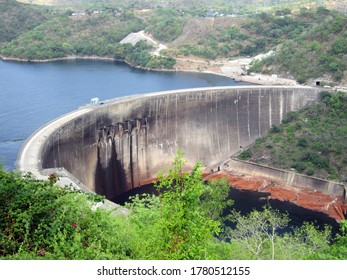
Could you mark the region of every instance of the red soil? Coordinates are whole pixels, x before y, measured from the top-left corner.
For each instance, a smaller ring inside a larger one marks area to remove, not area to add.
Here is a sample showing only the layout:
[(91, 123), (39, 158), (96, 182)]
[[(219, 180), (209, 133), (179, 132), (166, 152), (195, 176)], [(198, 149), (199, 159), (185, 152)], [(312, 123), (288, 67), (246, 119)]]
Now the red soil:
[(305, 208), (316, 211), (319, 211), (327, 214), (331, 217), (338, 221), (345, 219), (345, 215), (347, 212), (347, 207), (341, 198), (337, 198), (317, 191), (306, 189), (283, 185), (261, 178), (250, 176), (228, 173), (230, 172), (220, 171), (220, 172), (205, 174), (204, 179), (207, 180), (215, 180), (223, 178), (226, 178), (230, 186), (237, 189), (257, 191), (262, 192), (269, 193), (269, 199), (277, 199), (281, 201), (288, 201)]

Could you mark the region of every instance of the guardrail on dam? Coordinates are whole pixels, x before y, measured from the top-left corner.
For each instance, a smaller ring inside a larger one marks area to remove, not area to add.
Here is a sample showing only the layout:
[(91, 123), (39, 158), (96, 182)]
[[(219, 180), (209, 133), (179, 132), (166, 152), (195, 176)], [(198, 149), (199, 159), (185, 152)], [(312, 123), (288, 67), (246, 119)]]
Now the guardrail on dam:
[(279, 124), (289, 111), (294, 111), (319, 100), (318, 89), (306, 87), (272, 87), (246, 86), (190, 89), (146, 94), (116, 99), (101, 105), (90, 106), (66, 115), (51, 122), (33, 134), (23, 146), (18, 158), (17, 165), (21, 171), (30, 171), (37, 176), (44, 174), (46, 169), (63, 167), (88, 188), (111, 199), (126, 191), (149, 181), (173, 159), (177, 148), (186, 152), (186, 159), (192, 164), (199, 160), (206, 166), (213, 166), (250, 144), (267, 132), (272, 125)]

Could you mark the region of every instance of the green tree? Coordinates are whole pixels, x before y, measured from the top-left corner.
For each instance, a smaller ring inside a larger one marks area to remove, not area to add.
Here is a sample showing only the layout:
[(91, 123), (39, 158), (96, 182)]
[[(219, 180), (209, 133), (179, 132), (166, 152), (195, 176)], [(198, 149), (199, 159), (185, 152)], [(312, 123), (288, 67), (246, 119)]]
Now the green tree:
[[(179, 151), (171, 166), (167, 171), (160, 172), (155, 187), (158, 191), (158, 196), (150, 195), (136, 196), (125, 206), (130, 210), (128, 218), (129, 224), (128, 235), (132, 240), (131, 252), (139, 259), (217, 259), (221, 257), (213, 248), (221, 248), (220, 240), (214, 238), (220, 233), (222, 224), (221, 214), (225, 207), (231, 204), (227, 199), (229, 192), (229, 186), (224, 181), (218, 181), (211, 183), (205, 183), (202, 178), (202, 170), (200, 162), (196, 164), (191, 171), (187, 171), (186, 162), (183, 158), (183, 153)], [(229, 249), (226, 244), (223, 253)]]
[(255, 259), (267, 258), (266, 248), (268, 243), (270, 246), (270, 253), (268, 257), (271, 259), (275, 259), (275, 255), (277, 239), (279, 239), (279, 235), (277, 231), (287, 226), (289, 221), (288, 214), (281, 214), (278, 210), (274, 210), (269, 206), (264, 206), (262, 211), (258, 211), (254, 210), (244, 217), (241, 213), (236, 211), (232, 211), (230, 218), (236, 225), (235, 229), (231, 229), (227, 235), (228, 238), (231, 238), (232, 242), (236, 239), (241, 244), (252, 254)]
[(335, 242), (329, 246), (325, 246), (324, 248), (324, 252), (315, 252), (311, 254), (310, 258), (312, 259), (316, 259), (337, 260), (346, 260), (347, 258), (347, 221), (345, 220), (344, 220), (340, 222), (340, 234), (336, 235)]
[(332, 52), (337, 55), (342, 55), (347, 54), (347, 38), (337, 38), (332, 45)]
[(301, 227), (293, 229), (293, 232), (289, 232), (277, 239), (276, 248), (277, 246), (276, 257), (278, 259), (321, 259), (320, 255), (325, 252), (329, 247), (331, 239), (331, 228), (327, 226), (321, 229), (311, 223), (304, 223)]
[[(220, 233), (220, 221), (213, 219), (208, 207), (202, 207), (201, 199), (208, 189), (201, 176), (202, 174), (201, 164), (197, 163), (194, 167), (191, 172), (185, 172), (184, 167), (186, 162), (183, 158), (183, 153), (179, 151), (173, 162), (172, 167), (165, 175), (162, 171), (159, 175), (159, 182), (155, 184), (159, 192), (160, 207), (161, 217), (160, 221), (162, 228), (162, 237), (166, 245), (165, 249), (167, 257), (171, 259), (208, 259), (207, 245), (212, 238)], [(218, 200), (222, 203), (222, 198), (218, 196)]]

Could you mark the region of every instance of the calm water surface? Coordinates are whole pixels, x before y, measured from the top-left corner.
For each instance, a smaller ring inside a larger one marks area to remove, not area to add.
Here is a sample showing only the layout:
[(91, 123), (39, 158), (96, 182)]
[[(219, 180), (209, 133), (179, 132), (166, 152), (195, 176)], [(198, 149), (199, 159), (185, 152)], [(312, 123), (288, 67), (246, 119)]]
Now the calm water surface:
[(8, 62), (0, 61), (0, 164), (9, 170), (15, 168), (15, 163), (18, 151), (26, 138), (38, 128), (51, 120), (80, 106), (89, 102), (91, 98), (98, 97), (102, 100), (135, 94), (186, 88), (219, 86), (242, 85), (228, 78), (209, 74), (191, 73), (152, 72), (135, 69), (124, 64), (104, 61), (67, 61), (47, 63), (28, 63)]

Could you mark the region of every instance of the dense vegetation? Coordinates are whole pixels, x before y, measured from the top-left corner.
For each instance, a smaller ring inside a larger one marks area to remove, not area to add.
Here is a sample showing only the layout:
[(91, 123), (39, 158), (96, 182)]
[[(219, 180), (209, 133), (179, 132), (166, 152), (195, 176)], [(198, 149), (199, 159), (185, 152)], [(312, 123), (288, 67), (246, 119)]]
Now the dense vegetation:
[(20, 35), (32, 29), (48, 19), (51, 15), (48, 8), (37, 7), (33, 5), (27, 5), (11, 0), (0, 1), (0, 43), (8, 42), (14, 39)]
[(273, 126), (267, 136), (257, 139), (255, 143), (241, 154), (240, 158), (285, 169), (295, 169), (297, 172), (322, 178), (347, 182), (347, 153), (346, 149), (347, 133), (347, 94), (340, 92), (336, 93), (326, 92), (321, 92), (322, 102), (304, 109), (298, 112), (290, 112), (280, 126)]
[(146, 31), (150, 33), (157, 39), (161, 41), (167, 42), (171, 42), (175, 39), (182, 33), (185, 20), (184, 14), (172, 9), (167, 10), (159, 9), (155, 12), (155, 16), (150, 20)]
[(27, 174), (23, 177), (13, 172), (0, 171), (0, 259), (308, 259), (347, 259), (347, 239), (346, 222), (341, 222), (341, 234), (332, 240), (329, 227), (319, 231), (313, 224), (305, 223), (302, 227), (294, 229), (292, 233), (281, 234), (277, 231), (287, 225), (288, 217), (266, 206), (262, 211), (253, 211), (244, 217), (237, 212), (232, 211), (229, 218), (235, 224), (234, 228), (224, 227), (221, 215), (225, 207), (231, 204), (227, 199), (229, 186), (222, 182), (204, 184), (201, 175), (202, 171), (198, 163), (191, 172), (183, 172), (185, 162), (180, 152), (168, 172), (160, 174), (160, 181), (156, 183), (159, 196), (146, 195), (133, 197), (132, 202), (127, 204), (128, 213), (124, 214), (119, 209), (107, 210), (97, 207), (102, 198), (96, 195), (84, 194), (67, 187), (62, 188), (55, 185), (57, 179), (56, 175), (51, 175), (48, 181), (39, 181)]
[(344, 77), (347, 66), (347, 16), (342, 14), (330, 11), (320, 6), (315, 13), (302, 9), (298, 16), (293, 19), (288, 17), (276, 20), (279, 24), (268, 29), (264, 29), (262, 25), (254, 25), (264, 32), (268, 32), (278, 43), (285, 38), (288, 40), (283, 41), (275, 55), (255, 64), (251, 71), (270, 73), (279, 73), (290, 72), (296, 80), (302, 83), (311, 78), (321, 78), (326, 75), (325, 79), (339, 81)]
[(94, 18), (90, 17), (80, 20), (76, 20), (67, 16), (58, 16), (44, 23), (7, 44), (2, 47), (2, 54), (6, 56), (11, 56), (28, 59), (46, 59), (57, 58), (72, 55), (90, 55), (111, 56), (113, 51), (114, 45), (130, 33), (141, 29), (141, 22), (136, 18), (129, 18), (125, 19), (112, 17), (111, 15), (105, 15)]

